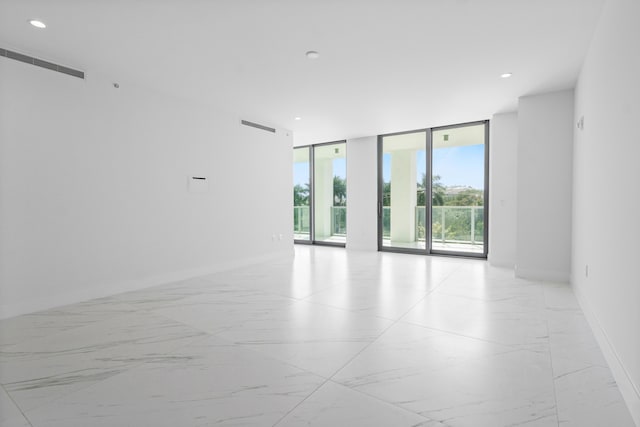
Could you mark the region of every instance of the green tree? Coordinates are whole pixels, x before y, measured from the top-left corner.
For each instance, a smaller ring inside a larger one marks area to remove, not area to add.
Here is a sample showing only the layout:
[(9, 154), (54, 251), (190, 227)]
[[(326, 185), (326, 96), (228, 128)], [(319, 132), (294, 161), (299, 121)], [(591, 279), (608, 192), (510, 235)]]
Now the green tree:
[(460, 192), (454, 196), (448, 201), (447, 205), (454, 206), (483, 206), (484, 202), (484, 194), (483, 190), (469, 188), (464, 190)]
[[(432, 204), (435, 206), (440, 206), (444, 205), (445, 194), (446, 190), (445, 186), (441, 182), (441, 177), (438, 175), (434, 175), (432, 182)], [(426, 183), (426, 177), (425, 180)]]
[(293, 189), (294, 206), (309, 206), (309, 184), (302, 185), (296, 184)]
[(338, 176), (334, 176), (333, 181), (334, 206), (346, 206), (346, 180)]
[[(445, 188), (441, 181), (441, 177), (438, 175), (434, 175), (432, 179), (432, 206), (440, 206), (444, 205), (445, 193)], [(427, 185), (427, 176), (423, 172), (421, 181), (417, 183), (417, 206), (425, 206), (425, 193)]]
[[(333, 183), (334, 206), (346, 206), (346, 180), (338, 176), (334, 176)], [(296, 184), (293, 189), (293, 194), (294, 206), (309, 206), (309, 184), (299, 185), (301, 184)]]
[(390, 206), (391, 192), (391, 183), (389, 182), (384, 182), (383, 185), (383, 195), (382, 193), (383, 206)]

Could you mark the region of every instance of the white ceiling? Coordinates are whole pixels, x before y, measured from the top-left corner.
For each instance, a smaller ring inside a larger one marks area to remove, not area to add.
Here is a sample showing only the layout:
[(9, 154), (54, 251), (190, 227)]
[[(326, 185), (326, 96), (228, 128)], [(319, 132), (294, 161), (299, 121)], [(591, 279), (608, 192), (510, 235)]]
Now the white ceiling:
[[(122, 91), (130, 81), (164, 92), (201, 101), (265, 124), (293, 130), (298, 145), (486, 119), (496, 112), (515, 111), (518, 96), (574, 87), (604, 0), (55, 0), (0, 0), (0, 46), (84, 70), (89, 77), (96, 72), (120, 83)], [(49, 27), (40, 31), (27, 24), (28, 18), (42, 19)], [(304, 57), (307, 50), (318, 50), (320, 58), (312, 61)], [(502, 72), (514, 72), (512, 79), (500, 79)]]
[[(485, 124), (476, 124), (452, 128), (447, 128), (435, 130), (432, 134), (432, 144), (434, 149), (441, 148), (456, 147), (472, 145), (484, 144), (485, 140)], [(385, 153), (397, 151), (410, 150), (424, 150), (426, 146), (426, 131), (415, 131), (417, 132), (404, 133), (392, 135), (388, 135), (383, 138), (383, 150)], [(446, 134), (447, 140), (443, 140)]]

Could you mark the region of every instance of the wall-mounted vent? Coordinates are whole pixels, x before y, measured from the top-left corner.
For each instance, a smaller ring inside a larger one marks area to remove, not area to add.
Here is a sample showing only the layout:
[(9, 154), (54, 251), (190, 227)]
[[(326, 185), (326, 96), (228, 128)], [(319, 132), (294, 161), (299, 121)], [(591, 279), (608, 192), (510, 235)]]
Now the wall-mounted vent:
[(247, 126), (253, 127), (259, 129), (273, 133), (275, 133), (277, 129), (266, 126), (252, 122), (244, 120), (241, 120), (241, 124)]
[(84, 79), (84, 72), (36, 58), (6, 49), (0, 48), (0, 56), (37, 66), (69, 75), (77, 78)]

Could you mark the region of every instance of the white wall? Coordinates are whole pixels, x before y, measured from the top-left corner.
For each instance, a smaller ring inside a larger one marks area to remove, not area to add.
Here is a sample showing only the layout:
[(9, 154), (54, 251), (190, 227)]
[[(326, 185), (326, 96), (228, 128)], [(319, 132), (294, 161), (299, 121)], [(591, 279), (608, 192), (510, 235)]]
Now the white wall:
[(490, 160), (489, 181), (489, 243), (488, 260), (493, 265), (503, 267), (513, 268), (516, 261), (517, 167), (518, 113), (494, 114), (490, 124)]
[[(187, 277), (279, 254), (292, 254), (291, 186), (292, 136), (279, 128), (276, 135), (239, 125), (239, 117), (128, 85), (115, 89), (109, 80), (88, 72), (86, 81), (0, 57), (0, 318)], [(208, 176), (209, 192), (199, 194), (187, 193), (187, 176), (192, 174)], [(272, 241), (272, 234), (283, 234), (283, 240)]]
[(518, 119), (517, 181), (516, 275), (525, 278), (568, 282), (570, 274), (571, 235), (573, 110), (574, 95), (573, 91), (563, 91), (533, 96), (521, 97), (519, 101)]
[(636, 0), (611, 0), (605, 6), (576, 88), (575, 122), (584, 116), (584, 130), (576, 130), (574, 145), (573, 253), (572, 272), (572, 285), (590, 321), (611, 368), (637, 424), (640, 425), (640, 276), (638, 270), (640, 255), (640, 166), (640, 58), (638, 54), (640, 3)]
[(378, 247), (377, 238), (377, 136), (347, 140), (347, 220), (347, 249), (376, 251)]

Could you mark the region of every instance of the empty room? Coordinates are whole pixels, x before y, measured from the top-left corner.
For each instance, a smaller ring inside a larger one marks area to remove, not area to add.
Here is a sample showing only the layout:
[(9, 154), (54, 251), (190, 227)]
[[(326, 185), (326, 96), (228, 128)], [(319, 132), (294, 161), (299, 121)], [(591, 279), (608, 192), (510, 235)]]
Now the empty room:
[(226, 0), (88, 1), (0, 0), (0, 427), (223, 426), (640, 427), (640, 277), (635, 267), (640, 257), (640, 129), (640, 3), (636, 0)]

